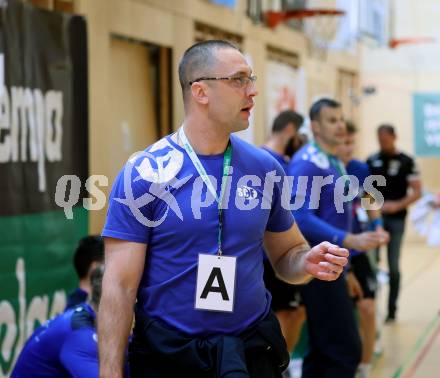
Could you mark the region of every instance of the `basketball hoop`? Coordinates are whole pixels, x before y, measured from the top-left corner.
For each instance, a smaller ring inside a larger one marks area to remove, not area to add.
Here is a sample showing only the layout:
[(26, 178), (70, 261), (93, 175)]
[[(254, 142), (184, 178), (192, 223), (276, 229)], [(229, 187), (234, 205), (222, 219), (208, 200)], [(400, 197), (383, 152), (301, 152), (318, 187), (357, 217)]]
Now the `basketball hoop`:
[(391, 49), (395, 49), (400, 46), (403, 45), (430, 43), (432, 43), (436, 42), (436, 39), (431, 37), (411, 37), (409, 38), (394, 38), (389, 41), (389, 46)]
[(274, 28), (281, 23), (287, 20), (291, 19), (304, 20), (304, 32), (308, 38), (310, 55), (321, 58), (325, 57), (328, 46), (335, 36), (338, 27), (340, 15), (341, 16), (345, 15), (345, 11), (337, 9), (318, 8), (316, 9), (299, 9), (275, 12), (277, 11), (269, 11), (265, 13), (265, 19), (266, 23), (270, 28)]
[(325, 9), (322, 8), (318, 9), (300, 9), (284, 11), (267, 11), (265, 14), (265, 19), (267, 24), (270, 28), (274, 28), (280, 23), (290, 19), (303, 19), (311, 17), (322, 16), (340, 16), (345, 14), (345, 12), (340, 10), (334, 9)]

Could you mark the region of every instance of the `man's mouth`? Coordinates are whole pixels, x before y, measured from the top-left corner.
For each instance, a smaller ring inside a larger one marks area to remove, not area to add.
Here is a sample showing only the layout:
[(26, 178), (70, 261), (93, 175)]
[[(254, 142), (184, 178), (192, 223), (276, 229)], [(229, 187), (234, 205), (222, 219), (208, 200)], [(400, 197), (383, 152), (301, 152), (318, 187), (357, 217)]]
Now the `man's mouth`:
[(246, 112), (244, 113), (250, 114), (251, 109), (253, 108), (253, 104), (250, 104), (246, 106), (241, 109), (241, 112)]

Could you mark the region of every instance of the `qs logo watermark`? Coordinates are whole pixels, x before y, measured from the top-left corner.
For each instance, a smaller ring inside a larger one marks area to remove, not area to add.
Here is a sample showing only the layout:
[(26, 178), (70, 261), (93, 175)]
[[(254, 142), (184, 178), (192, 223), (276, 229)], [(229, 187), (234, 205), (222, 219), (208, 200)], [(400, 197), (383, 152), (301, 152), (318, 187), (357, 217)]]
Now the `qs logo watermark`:
[[(115, 182), (111, 206), (125, 206), (138, 222), (147, 227), (156, 227), (162, 224), (171, 211), (176, 216), (184, 222), (182, 209), (190, 206), (193, 219), (202, 219), (202, 209), (213, 205), (217, 201), (201, 177), (193, 173), (193, 169), (184, 166), (184, 152), (172, 146), (168, 140), (164, 138), (155, 143), (146, 151), (138, 151), (131, 156)], [(232, 206), (241, 211), (249, 211), (259, 207), (263, 210), (271, 210), (275, 201), (280, 201), (283, 208), (292, 211), (299, 210), (305, 207), (311, 210), (319, 209), (322, 199), (325, 206), (334, 206), (337, 213), (343, 213), (349, 209), (349, 204), (357, 197), (362, 197), (361, 204), (366, 210), (379, 210), (385, 201), (377, 186), (386, 186), (386, 181), (383, 176), (373, 175), (368, 176), (361, 185), (357, 177), (352, 175), (334, 176), (285, 176), (274, 170), (266, 173), (264, 177), (253, 175), (234, 176), (234, 170), (231, 166), (225, 179), (223, 200), (220, 205), (223, 210)], [(72, 208), (79, 202), (82, 185), (80, 178), (73, 175), (65, 175), (58, 180), (55, 197), (55, 203), (63, 209), (68, 220), (73, 218)], [(101, 175), (92, 175), (85, 181), (85, 190), (92, 196), (82, 199), (82, 206), (88, 210), (102, 210), (106, 205), (107, 197), (100, 187), (108, 186), (108, 177)], [(147, 209), (160, 202), (166, 206), (158, 219), (150, 219), (152, 212)], [(218, 194), (221, 184), (215, 176), (207, 176)], [(328, 162), (314, 162), (322, 164)], [(367, 198), (364, 193), (370, 194)]]
[[(324, 187), (334, 184), (331, 203), (326, 200), (326, 206), (334, 206), (337, 213), (343, 213), (347, 210), (347, 206), (361, 193), (366, 193), (370, 196), (361, 198), (361, 205), (367, 210), (377, 210), (381, 208), (384, 202), (382, 194), (375, 188), (375, 184), (383, 187), (386, 183), (384, 176), (371, 175), (367, 177), (361, 187), (357, 177), (348, 175), (339, 177), (335, 180), (334, 175), (324, 176), (278, 176), (275, 171), (267, 173), (263, 181), (259, 176), (248, 175), (232, 179), (232, 175), (227, 177), (224, 200), (221, 205), (222, 209), (228, 209), (232, 202), (230, 198), (234, 199), (233, 204), (239, 211), (249, 211), (259, 207), (263, 209), (271, 209), (274, 199), (275, 189), (280, 197), (282, 207), (287, 210), (294, 211), (299, 210), (305, 206), (311, 210), (317, 210), (322, 204), (321, 199)], [(187, 205), (189, 201), (194, 219), (202, 219), (202, 209), (213, 205), (216, 200), (207, 188), (201, 177), (191, 174), (179, 179), (175, 177), (166, 182), (153, 182), (145, 180), (138, 173), (135, 161), (128, 161), (119, 179), (118, 185), (122, 185), (122, 196), (116, 196), (111, 199), (128, 208), (137, 221), (147, 227), (156, 227), (163, 223), (170, 210), (183, 222), (182, 201)], [(82, 185), (80, 178), (73, 175), (65, 175), (58, 180), (55, 197), (56, 204), (64, 210), (67, 219), (73, 219), (73, 207), (79, 203), (80, 193)], [(102, 210), (106, 205), (107, 199), (105, 194), (99, 187), (108, 186), (108, 177), (101, 175), (92, 175), (85, 181), (85, 188), (91, 196), (82, 200), (83, 207), (88, 210)], [(155, 201), (163, 201), (166, 205), (166, 209), (158, 220), (149, 219), (144, 209)], [(191, 196), (175, 196), (184, 185), (191, 185)], [(219, 192), (217, 179), (212, 176), (208, 176), (214, 187)], [(152, 155), (146, 151), (136, 157), (151, 159)]]

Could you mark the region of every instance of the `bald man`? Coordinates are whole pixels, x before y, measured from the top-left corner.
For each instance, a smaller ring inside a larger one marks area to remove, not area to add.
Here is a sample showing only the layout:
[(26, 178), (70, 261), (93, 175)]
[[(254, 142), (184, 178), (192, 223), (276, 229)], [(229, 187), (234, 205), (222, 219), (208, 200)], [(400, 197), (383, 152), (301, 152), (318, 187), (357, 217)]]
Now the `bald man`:
[(270, 308), (270, 297), (263, 283), (263, 244), (278, 276), (291, 283), (303, 283), (314, 277), (324, 280), (336, 280), (347, 262), (348, 251), (326, 242), (310, 249), (298, 228), (290, 211), (281, 207), (281, 184), (273, 181), (273, 193), (263, 196), (263, 184), (268, 173), (273, 172), (282, 179), (284, 174), (279, 163), (265, 152), (231, 134), (246, 129), (257, 92), (254, 73), (237, 47), (225, 41), (205, 41), (192, 46), (184, 53), (179, 66), (179, 77), (183, 95), (185, 115), (181, 128), (175, 134), (165, 137), (130, 160), (114, 183), (104, 230), (106, 267), (98, 322), (101, 377), (121, 377), (125, 344), (132, 324), (133, 308), (136, 302), (133, 342), (130, 346), (130, 371), (133, 377), (279, 377), (290, 359), (278, 323)]

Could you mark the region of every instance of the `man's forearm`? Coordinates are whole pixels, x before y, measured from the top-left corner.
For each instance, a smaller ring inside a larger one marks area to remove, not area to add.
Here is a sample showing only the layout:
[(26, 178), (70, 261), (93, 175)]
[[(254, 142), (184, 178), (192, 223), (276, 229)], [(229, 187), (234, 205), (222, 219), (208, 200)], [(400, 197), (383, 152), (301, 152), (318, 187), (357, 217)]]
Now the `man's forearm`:
[(115, 284), (111, 284), (103, 291), (98, 313), (98, 333), (99, 349), (100, 371), (100, 377), (122, 377), (125, 353), (133, 319), (133, 309), (135, 297), (135, 293), (129, 293), (119, 286)]
[(290, 250), (281, 258), (275, 263), (274, 268), (279, 278), (286, 282), (293, 284), (303, 284), (308, 282), (313, 277), (306, 272), (305, 259), (306, 253), (310, 250), (310, 246), (307, 244), (302, 244), (295, 247)]
[(418, 191), (414, 191), (412, 192), (403, 198), (398, 201), (399, 205), (399, 208), (402, 210), (406, 209), (407, 207), (419, 199), (420, 199), (421, 195), (422, 194)]

